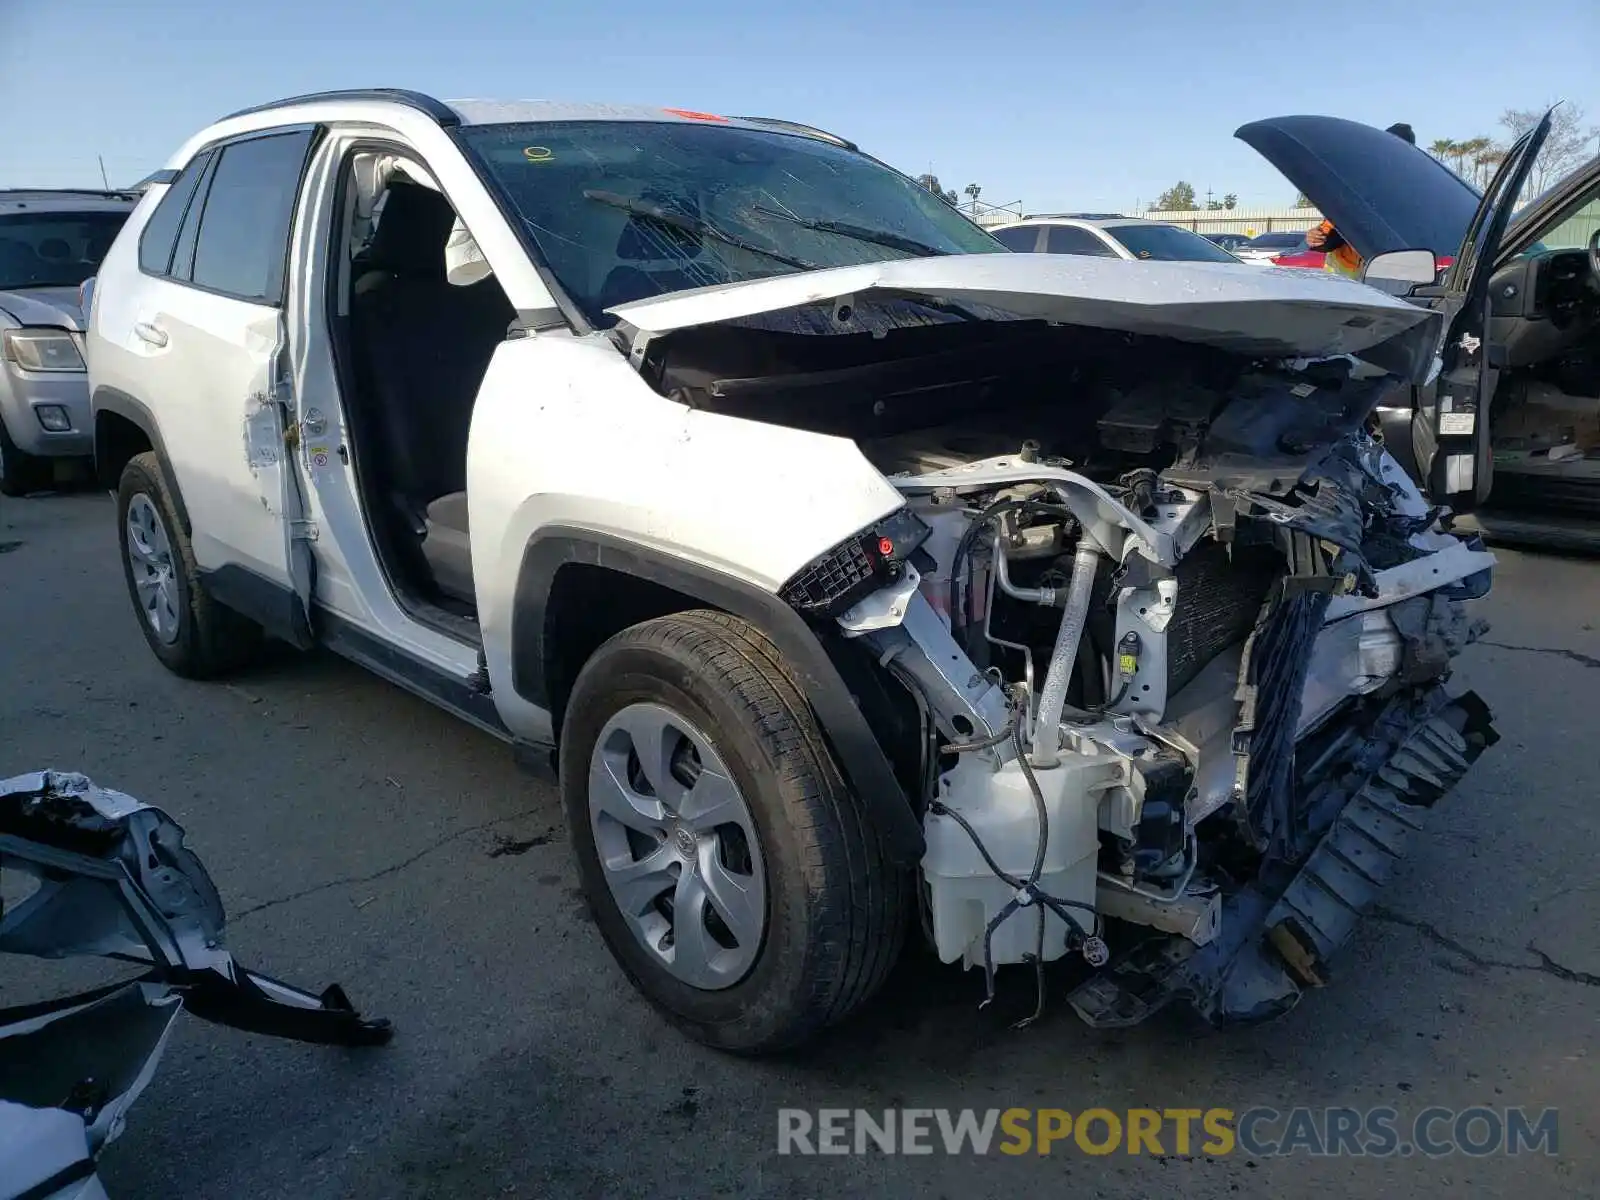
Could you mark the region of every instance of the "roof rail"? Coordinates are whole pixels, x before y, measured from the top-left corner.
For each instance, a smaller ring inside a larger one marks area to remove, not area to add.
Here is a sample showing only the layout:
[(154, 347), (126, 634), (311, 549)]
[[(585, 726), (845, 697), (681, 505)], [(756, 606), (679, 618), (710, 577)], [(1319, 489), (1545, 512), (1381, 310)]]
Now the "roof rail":
[(21, 196), (50, 196), (71, 195), (117, 199), (138, 199), (138, 194), (128, 189), (83, 188), (63, 187), (21, 187), (19, 188), (0, 188), (0, 197), (15, 198)]
[(839, 136), (817, 128), (793, 121), (776, 118), (742, 116), (734, 119), (820, 139), (852, 151), (859, 151), (859, 147), (854, 143)]
[(331, 90), (285, 98), (239, 110), (226, 115), (223, 120), (265, 112), (289, 106), (316, 102), (345, 100), (390, 102), (407, 106), (425, 114), (442, 126), (453, 127), (461, 125), (460, 117), (453, 109), (433, 97), (412, 90), (387, 88)]
[(1128, 219), (1125, 214), (1114, 213), (1076, 212), (1030, 213), (1028, 219), (1045, 219), (1050, 218), (1092, 220), (1115, 220)]

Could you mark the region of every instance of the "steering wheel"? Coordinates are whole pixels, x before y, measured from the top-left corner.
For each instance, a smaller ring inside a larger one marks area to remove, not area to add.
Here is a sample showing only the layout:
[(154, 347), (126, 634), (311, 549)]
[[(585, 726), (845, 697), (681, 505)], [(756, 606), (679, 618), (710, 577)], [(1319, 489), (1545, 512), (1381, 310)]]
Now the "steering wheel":
[(1600, 227), (1590, 237), (1588, 245), (1588, 258), (1593, 282), (1600, 286)]

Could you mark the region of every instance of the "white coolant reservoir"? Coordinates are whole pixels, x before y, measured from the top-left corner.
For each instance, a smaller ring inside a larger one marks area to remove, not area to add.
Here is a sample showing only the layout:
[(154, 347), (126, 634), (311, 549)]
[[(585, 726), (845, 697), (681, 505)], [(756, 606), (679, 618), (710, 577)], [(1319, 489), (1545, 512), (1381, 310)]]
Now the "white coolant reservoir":
[[(928, 889), (936, 948), (942, 961), (961, 959), (967, 969), (984, 965), (983, 935), (990, 920), (1015, 897), (1017, 890), (994, 874), (965, 830), (953, 817), (929, 812), (924, 821), (927, 848), (921, 866)], [(1121, 780), (1122, 762), (1112, 755), (1085, 755), (1063, 750), (1057, 767), (1035, 771), (1048, 814), (1049, 834), (1039, 888), (1049, 895), (1094, 908), (1098, 849), (1098, 808), (1102, 791)], [(1016, 879), (1026, 879), (1034, 865), (1039, 829), (1035, 802), (1021, 765), (1015, 759), (996, 770), (992, 758), (969, 752), (941, 779), (939, 800), (967, 820), (999, 867)], [(1011, 916), (995, 931), (990, 950), (995, 965), (1021, 962), (1037, 950), (1038, 912), (1026, 907)], [(1047, 908), (1043, 958), (1050, 961), (1065, 954), (1068, 926)], [(1092, 912), (1077, 909), (1084, 927), (1092, 931)]]

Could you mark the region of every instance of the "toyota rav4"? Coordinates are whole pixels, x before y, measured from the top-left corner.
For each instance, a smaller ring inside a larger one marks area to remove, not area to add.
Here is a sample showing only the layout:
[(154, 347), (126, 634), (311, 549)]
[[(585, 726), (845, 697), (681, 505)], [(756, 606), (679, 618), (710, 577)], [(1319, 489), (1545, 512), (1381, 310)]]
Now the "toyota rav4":
[[(871, 996), (914, 930), (946, 961), (974, 969), (1033, 964), (1071, 958), (1071, 1006), (1093, 1025), (1130, 1024), (1179, 999), (1219, 1024), (1280, 1014), (1316, 985), (1433, 806), (1495, 737), (1485, 705), (1444, 687), (1494, 563), (1479, 543), (1453, 535), (1378, 440), (1378, 400), (1432, 373), (1441, 315), (1361, 283), (1308, 272), (1012, 253), (942, 200), (838, 136), (788, 122), (677, 110), (458, 102), (384, 91), (307, 96), (232, 115), (175, 153), (111, 250), (93, 291), (89, 344), (99, 472), (116, 495), (122, 566), (143, 637), (173, 672), (209, 678), (245, 664), (263, 636), (330, 648), (505, 739), (558, 776), (580, 877), (606, 944), (638, 990), (697, 1039), (747, 1053), (797, 1044)], [(1368, 266), (1396, 277), (1416, 268), (1404, 252)]]

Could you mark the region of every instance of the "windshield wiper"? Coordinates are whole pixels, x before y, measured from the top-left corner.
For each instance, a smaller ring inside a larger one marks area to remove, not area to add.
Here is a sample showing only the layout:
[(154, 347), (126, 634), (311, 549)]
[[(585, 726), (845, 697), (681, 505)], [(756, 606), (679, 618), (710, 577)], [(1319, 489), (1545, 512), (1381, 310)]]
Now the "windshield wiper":
[(947, 255), (949, 251), (891, 231), (875, 229), (846, 222), (805, 218), (789, 213), (757, 206), (753, 211), (787, 221), (809, 229), (836, 234), (850, 239), (867, 242), (925, 257)]
[(583, 193), (584, 197), (702, 238), (708, 237), (738, 249), (757, 254), (802, 270), (818, 270), (820, 265), (755, 244), (723, 230), (702, 219), (674, 211), (656, 202), (626, 196), (598, 189), (586, 189)]

